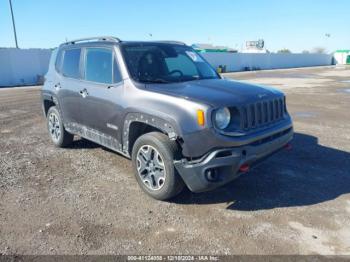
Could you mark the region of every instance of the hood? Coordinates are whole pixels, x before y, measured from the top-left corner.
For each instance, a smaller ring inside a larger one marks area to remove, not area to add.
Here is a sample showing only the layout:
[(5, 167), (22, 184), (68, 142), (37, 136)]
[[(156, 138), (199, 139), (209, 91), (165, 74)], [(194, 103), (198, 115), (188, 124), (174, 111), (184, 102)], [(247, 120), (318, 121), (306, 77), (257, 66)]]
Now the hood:
[(200, 80), (167, 84), (147, 84), (146, 87), (147, 90), (191, 100), (216, 107), (223, 106), (241, 105), (242, 104), (253, 103), (260, 100), (267, 100), (283, 96), (283, 93), (273, 88), (252, 84), (242, 82), (223, 79), (212, 79), (208, 80)]

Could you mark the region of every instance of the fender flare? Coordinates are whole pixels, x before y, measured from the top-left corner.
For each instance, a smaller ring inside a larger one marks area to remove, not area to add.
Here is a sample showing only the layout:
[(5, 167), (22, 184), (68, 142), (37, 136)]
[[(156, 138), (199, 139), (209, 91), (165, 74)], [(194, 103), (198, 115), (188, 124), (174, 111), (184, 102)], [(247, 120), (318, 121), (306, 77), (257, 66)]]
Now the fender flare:
[(44, 103), (45, 101), (49, 101), (53, 103), (57, 108), (60, 112), (60, 108), (58, 99), (55, 94), (55, 93), (47, 91), (42, 91), (41, 98), (42, 96), (43, 108), (43, 112), (45, 113)]
[(45, 101), (49, 101), (53, 103), (56, 107), (61, 116), (63, 121), (63, 125), (65, 126), (67, 124), (63, 116), (63, 113), (60, 106), (60, 102), (59, 102), (58, 98), (54, 92), (48, 91), (42, 91), (42, 95), (41, 93), (42, 99), (42, 108), (44, 116), (47, 117), (46, 115), (45, 106)]
[(123, 151), (125, 152), (129, 152), (129, 138), (130, 128), (131, 124), (137, 122), (146, 124), (161, 130), (163, 132), (172, 140), (176, 140), (179, 136), (179, 134), (174, 124), (167, 120), (165, 120), (159, 117), (154, 116), (144, 113), (138, 113), (134, 112), (132, 113), (128, 113), (125, 118), (124, 120), (122, 137)]

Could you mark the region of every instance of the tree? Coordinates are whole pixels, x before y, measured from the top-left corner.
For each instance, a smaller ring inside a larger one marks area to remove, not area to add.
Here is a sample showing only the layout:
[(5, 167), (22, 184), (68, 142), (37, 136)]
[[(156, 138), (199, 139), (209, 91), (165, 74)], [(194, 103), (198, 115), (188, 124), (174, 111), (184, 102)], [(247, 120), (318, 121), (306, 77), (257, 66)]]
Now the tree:
[(302, 53), (305, 54), (309, 54), (311, 52), (307, 50), (303, 50)]
[(290, 53), (292, 52), (288, 49), (284, 48), (282, 49), (277, 51), (277, 53)]
[(312, 49), (312, 53), (323, 54), (327, 53), (326, 52), (326, 49), (323, 47), (316, 47)]

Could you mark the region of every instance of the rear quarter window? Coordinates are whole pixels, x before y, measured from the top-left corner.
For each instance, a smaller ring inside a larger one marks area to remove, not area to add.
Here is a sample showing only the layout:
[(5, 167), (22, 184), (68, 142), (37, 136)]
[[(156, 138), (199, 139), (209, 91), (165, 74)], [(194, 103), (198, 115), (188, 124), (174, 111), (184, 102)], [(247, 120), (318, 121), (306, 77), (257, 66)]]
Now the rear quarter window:
[(80, 78), (80, 72), (79, 68), (80, 62), (81, 49), (79, 48), (75, 48), (77, 49), (69, 49), (64, 51), (64, 55), (62, 68), (61, 71), (64, 76), (74, 78)]

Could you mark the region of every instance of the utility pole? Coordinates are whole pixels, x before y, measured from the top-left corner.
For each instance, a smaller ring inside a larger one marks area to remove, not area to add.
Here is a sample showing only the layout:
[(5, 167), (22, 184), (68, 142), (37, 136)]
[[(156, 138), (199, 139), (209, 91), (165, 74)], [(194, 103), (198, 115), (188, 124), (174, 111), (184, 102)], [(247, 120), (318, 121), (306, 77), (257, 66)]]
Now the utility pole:
[(11, 12), (12, 20), (14, 35), (15, 40), (16, 48), (18, 48), (17, 36), (16, 31), (15, 22), (13, 12), (12, 6), (12, 2), (13, 1), (9, 0), (10, 8)]

